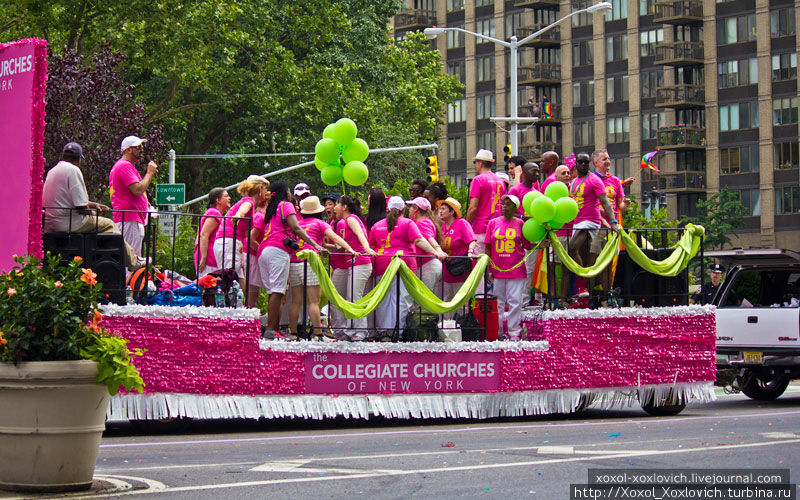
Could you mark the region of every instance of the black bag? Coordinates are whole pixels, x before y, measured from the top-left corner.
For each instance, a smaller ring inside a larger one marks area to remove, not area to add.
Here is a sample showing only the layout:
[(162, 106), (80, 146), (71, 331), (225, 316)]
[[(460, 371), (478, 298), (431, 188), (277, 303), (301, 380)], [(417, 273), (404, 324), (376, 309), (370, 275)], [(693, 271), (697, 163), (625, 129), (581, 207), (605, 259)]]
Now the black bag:
[(454, 316), (455, 321), (461, 328), (461, 337), (462, 341), (477, 341), (481, 340), (481, 326), (478, 320), (472, 311), (470, 310), (463, 314), (456, 313)]
[(435, 315), (424, 314), (420, 315), (417, 311), (417, 313), (409, 313), (406, 317), (405, 323), (401, 339), (404, 342), (433, 342), (438, 341), (438, 317)]
[(469, 272), (471, 268), (471, 260), (466, 258), (447, 258), (444, 263), (446, 268), (450, 275), (456, 277), (461, 276)]

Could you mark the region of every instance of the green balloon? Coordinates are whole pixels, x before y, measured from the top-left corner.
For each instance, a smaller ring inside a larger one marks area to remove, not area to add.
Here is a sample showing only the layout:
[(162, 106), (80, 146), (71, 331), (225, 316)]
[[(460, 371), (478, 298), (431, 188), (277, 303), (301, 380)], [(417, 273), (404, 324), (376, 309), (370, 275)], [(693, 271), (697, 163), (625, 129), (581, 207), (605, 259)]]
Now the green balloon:
[(315, 167), (321, 172), (324, 168), (325, 167), (329, 165), (330, 163), (322, 161), (320, 158), (315, 156), (314, 161)]
[(343, 161), (347, 164), (354, 161), (360, 162), (364, 162), (368, 156), (369, 152), (368, 144), (362, 138), (356, 138), (343, 150), (342, 157)]
[(569, 196), (569, 191), (566, 185), (563, 182), (557, 181), (549, 184), (545, 190), (545, 195), (553, 201)]
[(346, 147), (357, 137), (357, 127), (353, 120), (346, 118), (342, 118), (336, 122), (333, 129), (332, 134), (333, 139), (341, 146)]
[(335, 127), (335, 123), (330, 123), (332, 124), (327, 125), (323, 131), (322, 137), (324, 138), (328, 138), (333, 139), (333, 131)]
[(543, 194), (535, 189), (525, 194), (522, 201), (522, 205), (526, 216), (530, 217), (532, 216), (531, 207), (532, 204), (535, 199)]
[(334, 186), (340, 184), (342, 180), (342, 168), (338, 166), (334, 165), (327, 165), (321, 172), (321, 179), (326, 185), (330, 186)]
[(524, 237), (528, 240), (532, 242), (537, 242), (542, 240), (546, 235), (546, 230), (542, 224), (537, 221), (533, 219), (528, 219), (523, 225), (522, 232)]
[(362, 161), (351, 161), (344, 166), (343, 173), (344, 182), (353, 186), (360, 186), (365, 183), (369, 175), (368, 168)]
[(558, 222), (554, 219), (550, 221), (549, 221), (548, 225), (551, 229), (556, 230), (562, 229), (565, 224), (566, 223)]
[(548, 196), (540, 196), (534, 200), (531, 206), (532, 217), (541, 223), (544, 223), (550, 221), (555, 213), (555, 203)]
[(570, 222), (575, 219), (579, 210), (577, 202), (573, 198), (567, 197), (558, 199), (555, 203), (555, 213), (551, 222), (557, 222), (563, 224)]
[(316, 143), (315, 150), (316, 156), (323, 162), (327, 164), (334, 163), (339, 160), (339, 148), (337, 144), (333, 139), (328, 138), (324, 138)]

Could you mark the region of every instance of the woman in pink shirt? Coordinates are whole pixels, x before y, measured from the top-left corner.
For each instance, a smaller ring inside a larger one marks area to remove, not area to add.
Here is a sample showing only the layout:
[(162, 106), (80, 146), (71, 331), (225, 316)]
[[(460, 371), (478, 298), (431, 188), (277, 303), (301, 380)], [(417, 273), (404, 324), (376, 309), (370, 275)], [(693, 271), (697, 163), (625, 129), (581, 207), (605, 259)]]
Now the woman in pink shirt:
[[(461, 205), (455, 198), (449, 197), (439, 203), (438, 213), (442, 224), (440, 230), (440, 242), (443, 250), (453, 257), (471, 257), (475, 255), (476, 237), (471, 225), (462, 217)], [(443, 287), (444, 291), (443, 300), (448, 301), (452, 299), (468, 277), (472, 266), (467, 266), (466, 272), (459, 276), (452, 276), (445, 265), (443, 268)], [(452, 319), (454, 313), (447, 313), (444, 318)]]
[(234, 269), (239, 277), (240, 284), (244, 290), (244, 279), (246, 256), (243, 252), (250, 229), (250, 221), (244, 219), (248, 218), (253, 221), (255, 207), (268, 197), (269, 181), (259, 176), (251, 175), (237, 187), (237, 192), (243, 197), (228, 210), (217, 231), (213, 247), (215, 258), (220, 269)]
[[(436, 249), (441, 249), (438, 239), (438, 229), (432, 219), (431, 206), (430, 201), (423, 197), (417, 197), (410, 201), (406, 202), (409, 207), (409, 218), (413, 220), (417, 225), (423, 237), (427, 241)], [(430, 290), (440, 297), (442, 296), (441, 281), (443, 265), (441, 261), (432, 257), (418, 257), (418, 275), (425, 285)]]
[(298, 246), (295, 236), (306, 242), (319, 253), (327, 255), (327, 251), (300, 227), (289, 189), (285, 181), (278, 180), (271, 187), (271, 199), (266, 208), (264, 221), (261, 227), (264, 235), (258, 249), (258, 258), (262, 283), (269, 295), (267, 322), (267, 328), (263, 335), (265, 339), (283, 338), (288, 335), (284, 332), (278, 332), (280, 321), (282, 299), (286, 292), (290, 265), (290, 254), (294, 250), (287, 245), (291, 239)]
[(213, 189), (209, 192), (208, 199), (208, 207), (201, 219), (198, 229), (198, 237), (195, 243), (195, 248), (194, 259), (198, 278), (203, 276), (218, 269), (216, 259), (213, 252), (213, 246), (222, 213), (227, 211), (231, 205), (231, 199), (226, 189), (218, 187)]
[[(419, 253), (418, 248), (425, 252), (433, 255), (442, 261), (448, 256), (440, 249), (435, 249), (428, 241), (424, 239), (415, 222), (402, 216), (405, 208), (405, 202), (398, 196), (392, 196), (387, 203), (388, 212), (386, 218), (376, 223), (369, 232), (369, 244), (379, 255), (376, 260), (375, 267), (376, 284), (382, 278), (391, 260), (391, 256), (403, 251), (402, 259), (414, 273), (417, 266), (415, 255)], [(399, 318), (397, 315), (398, 305), (397, 279), (395, 280), (390, 291), (376, 310), (375, 328), (383, 330), (403, 329), (406, 315), (410, 308), (407, 291), (401, 281), (400, 288)]]

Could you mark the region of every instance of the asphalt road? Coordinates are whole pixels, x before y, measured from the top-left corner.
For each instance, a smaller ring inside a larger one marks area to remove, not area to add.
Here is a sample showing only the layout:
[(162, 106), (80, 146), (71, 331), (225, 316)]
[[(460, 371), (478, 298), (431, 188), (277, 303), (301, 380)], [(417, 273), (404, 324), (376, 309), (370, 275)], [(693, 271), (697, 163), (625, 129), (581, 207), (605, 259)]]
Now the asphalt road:
[[(174, 499), (353, 498), (526, 498), (555, 499), (570, 498), (570, 484), (587, 483), (587, 469), (695, 469), (705, 471), (713, 469), (788, 469), (793, 483), (800, 477), (800, 385), (795, 383), (778, 401), (766, 403), (752, 401), (741, 395), (725, 395), (719, 389), (717, 402), (691, 405), (676, 417), (649, 417), (638, 407), (614, 411), (590, 409), (576, 418), (535, 417), (481, 421), (393, 421), (378, 419), (366, 421), (328, 420), (324, 421), (194, 422), (178, 433), (146, 433), (123, 424), (110, 429), (103, 438), (92, 491), (77, 495), (49, 495), (45, 498), (117, 498), (140, 496)], [(21, 498), (0, 492), (0, 499)]]

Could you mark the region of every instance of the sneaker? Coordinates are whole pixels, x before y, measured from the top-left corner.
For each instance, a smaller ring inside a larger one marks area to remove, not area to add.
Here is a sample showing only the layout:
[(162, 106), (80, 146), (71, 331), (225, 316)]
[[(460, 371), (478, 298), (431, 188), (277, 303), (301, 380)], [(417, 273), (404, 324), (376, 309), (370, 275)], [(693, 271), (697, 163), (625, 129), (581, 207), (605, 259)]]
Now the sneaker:
[(355, 332), (350, 338), (350, 340), (355, 342), (358, 341), (362, 341), (366, 339), (366, 333), (362, 332)]
[(276, 338), (276, 332), (273, 330), (266, 330), (266, 329), (261, 333), (261, 338), (265, 340), (275, 340)]
[(283, 341), (287, 341), (292, 340), (292, 335), (288, 332), (279, 330), (274, 333), (275, 337), (275, 340)]

